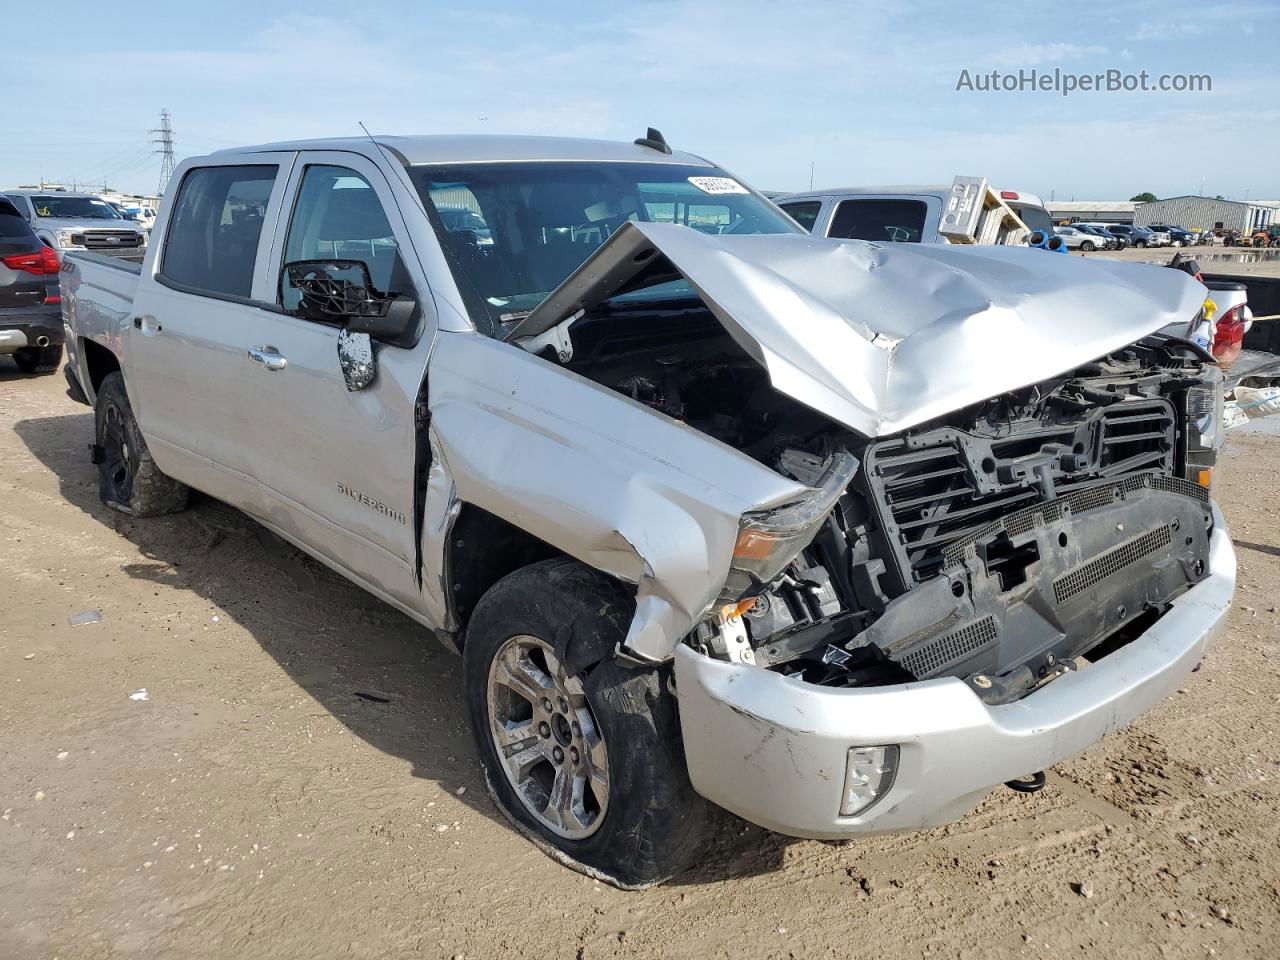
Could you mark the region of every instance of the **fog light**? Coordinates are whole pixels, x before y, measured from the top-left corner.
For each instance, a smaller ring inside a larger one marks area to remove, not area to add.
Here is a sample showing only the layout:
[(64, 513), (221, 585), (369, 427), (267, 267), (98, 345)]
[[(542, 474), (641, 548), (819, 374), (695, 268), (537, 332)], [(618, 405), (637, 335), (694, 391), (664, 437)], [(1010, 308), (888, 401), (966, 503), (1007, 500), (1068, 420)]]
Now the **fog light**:
[(840, 816), (853, 816), (867, 810), (879, 800), (892, 786), (898, 765), (899, 748), (893, 745), (882, 746), (852, 747), (848, 752), (843, 799), (840, 810)]

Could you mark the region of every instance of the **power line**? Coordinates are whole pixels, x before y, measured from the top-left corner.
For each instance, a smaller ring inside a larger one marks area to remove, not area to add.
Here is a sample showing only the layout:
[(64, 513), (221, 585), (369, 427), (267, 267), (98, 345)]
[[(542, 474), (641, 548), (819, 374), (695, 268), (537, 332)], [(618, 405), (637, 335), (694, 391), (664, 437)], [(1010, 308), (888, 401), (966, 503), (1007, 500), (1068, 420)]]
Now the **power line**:
[(162, 166), (156, 195), (163, 196), (168, 183), (174, 172), (176, 165), (175, 160), (173, 134), (170, 115), (167, 109), (161, 109), (160, 127), (149, 131), (158, 135), (153, 141), (159, 148), (154, 152), (162, 154)]

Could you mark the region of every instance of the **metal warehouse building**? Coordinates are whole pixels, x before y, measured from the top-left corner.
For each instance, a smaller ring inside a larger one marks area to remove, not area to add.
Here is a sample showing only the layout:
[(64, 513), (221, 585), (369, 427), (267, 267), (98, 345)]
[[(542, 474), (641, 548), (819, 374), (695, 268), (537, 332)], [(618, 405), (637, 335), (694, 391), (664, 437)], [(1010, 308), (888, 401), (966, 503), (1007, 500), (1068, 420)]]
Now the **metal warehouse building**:
[(1226, 200), (1195, 196), (1181, 196), (1140, 204), (1135, 211), (1134, 223), (1138, 225), (1169, 224), (1193, 229), (1253, 231), (1274, 222), (1280, 222), (1280, 209), (1266, 204)]
[(1051, 218), (1055, 222), (1095, 222), (1125, 224), (1132, 224), (1134, 220), (1135, 203), (1131, 201), (1050, 201), (1046, 206)]

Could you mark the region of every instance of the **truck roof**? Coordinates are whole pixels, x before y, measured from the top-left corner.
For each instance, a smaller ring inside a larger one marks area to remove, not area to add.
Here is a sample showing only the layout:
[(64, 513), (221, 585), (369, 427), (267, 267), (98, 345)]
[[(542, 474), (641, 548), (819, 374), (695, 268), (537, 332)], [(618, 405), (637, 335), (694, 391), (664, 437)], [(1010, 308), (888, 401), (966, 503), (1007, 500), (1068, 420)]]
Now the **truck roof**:
[(801, 197), (817, 197), (855, 195), (873, 195), (922, 194), (939, 195), (948, 193), (951, 189), (950, 185), (879, 185), (837, 188), (827, 188), (784, 194), (773, 199), (778, 200), (788, 200)]
[[(521, 161), (599, 161), (664, 163), (711, 166), (710, 162), (694, 154), (674, 150), (669, 154), (628, 142), (575, 138), (503, 135), (442, 135), (400, 136), (380, 135), (374, 138), (377, 144), (396, 153), (410, 164)], [(376, 157), (378, 150), (368, 137), (356, 137), (298, 140), (239, 147), (216, 152), (220, 155), (279, 151), (330, 150), (350, 151)]]
[[(880, 185), (840, 188), (828, 188), (783, 194), (772, 198), (777, 202), (786, 201), (802, 198), (811, 198), (837, 196), (878, 195), (923, 195), (944, 196), (950, 193), (951, 185)], [(1038, 195), (1023, 191), (1012, 191), (992, 186), (999, 193), (1016, 192), (1017, 199), (1004, 198), (1009, 203), (1033, 204), (1037, 206), (1044, 206)]]

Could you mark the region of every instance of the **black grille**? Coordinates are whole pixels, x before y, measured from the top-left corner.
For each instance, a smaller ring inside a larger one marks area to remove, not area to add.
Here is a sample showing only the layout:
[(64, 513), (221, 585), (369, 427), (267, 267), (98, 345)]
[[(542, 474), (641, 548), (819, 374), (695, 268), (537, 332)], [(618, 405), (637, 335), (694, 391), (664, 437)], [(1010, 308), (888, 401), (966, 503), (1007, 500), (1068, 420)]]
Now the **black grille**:
[(89, 249), (109, 249), (136, 248), (142, 244), (142, 236), (133, 231), (125, 231), (105, 230), (103, 231), (90, 231), (72, 236), (73, 241)]
[(1053, 583), (1055, 602), (1060, 605), (1077, 596), (1128, 566), (1171, 544), (1172, 540), (1171, 527), (1164, 525), (1102, 554), (1072, 571), (1056, 579)]
[(1175, 425), (1173, 411), (1169, 404), (1162, 402), (1119, 403), (1105, 409), (1102, 416), (1103, 424), (1101, 474), (1105, 477), (1117, 476), (1141, 470), (1158, 469), (1166, 472), (1171, 468), (1175, 439)]
[[(1000, 525), (1013, 534), (1029, 530), (1043, 506), (1041, 488), (1020, 483), (999, 484), (994, 471), (979, 463), (981, 438), (947, 428), (885, 440), (867, 448), (863, 472), (885, 536), (898, 559), (904, 587), (929, 578), (949, 563), (955, 562), (966, 544)], [(1070, 495), (1072, 510), (1092, 509), (1122, 495), (1109, 484), (1098, 485), (1099, 478), (1147, 485), (1173, 472), (1176, 441), (1174, 407), (1162, 400), (1115, 403), (1090, 417), (1058, 423), (1022, 422), (1006, 434), (989, 441), (993, 464), (1014, 461), (1051, 446), (1077, 451), (1089, 461), (1088, 466), (1074, 473), (1056, 473), (1056, 503)], [(1087, 484), (1094, 488), (1081, 495), (1072, 490)]]
[(1016, 488), (991, 495), (979, 495), (974, 478), (957, 439), (950, 438), (942, 444), (911, 450), (904, 439), (885, 441), (875, 445), (872, 466), (883, 502), (879, 505), (888, 532), (904, 552), (910, 574), (918, 581), (937, 571), (943, 546), (973, 529), (985, 526), (1001, 516), (1036, 501), (1037, 491), (1025, 488)]
[(1038, 517), (1048, 523), (1057, 522), (1068, 510), (1076, 515), (1108, 505), (1129, 494), (1146, 489), (1172, 493), (1208, 504), (1209, 496), (1207, 489), (1200, 485), (1179, 478), (1152, 474), (1135, 474), (1121, 480), (1070, 489), (1054, 500), (1037, 504), (1008, 515), (949, 544), (943, 551), (944, 567), (962, 563), (966, 548), (1003, 530), (1015, 537), (1032, 530)]
[(981, 619), (970, 622), (960, 629), (896, 658), (901, 665), (919, 679), (925, 679), (968, 657), (987, 644), (997, 640), (997, 630), (993, 617), (987, 616)]

